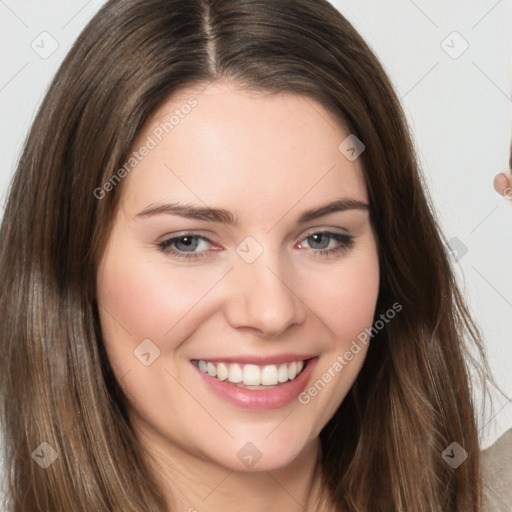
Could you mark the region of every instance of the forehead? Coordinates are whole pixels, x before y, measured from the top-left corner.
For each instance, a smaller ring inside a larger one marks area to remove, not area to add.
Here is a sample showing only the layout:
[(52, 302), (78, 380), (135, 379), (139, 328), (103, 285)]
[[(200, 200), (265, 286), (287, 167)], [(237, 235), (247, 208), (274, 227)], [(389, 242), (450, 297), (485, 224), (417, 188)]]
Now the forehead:
[(296, 94), (272, 94), (237, 89), (231, 83), (221, 82), (181, 90), (170, 97), (155, 110), (139, 133), (131, 151), (145, 154), (128, 175), (124, 184), (123, 202), (140, 209), (150, 203), (165, 200), (179, 200), (238, 208), (242, 205), (248, 208), (267, 208), (277, 202), (289, 205), (307, 195), (311, 200), (344, 197), (367, 200), (360, 160), (350, 161), (338, 148), (349, 134), (340, 121), (318, 103), (310, 98)]

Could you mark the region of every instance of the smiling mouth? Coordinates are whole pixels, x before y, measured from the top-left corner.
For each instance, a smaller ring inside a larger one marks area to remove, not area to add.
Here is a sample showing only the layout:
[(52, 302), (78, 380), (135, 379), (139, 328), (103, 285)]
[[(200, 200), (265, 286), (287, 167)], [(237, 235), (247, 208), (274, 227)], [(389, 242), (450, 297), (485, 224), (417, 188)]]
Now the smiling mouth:
[(261, 365), (206, 361), (204, 360), (192, 360), (191, 362), (201, 371), (218, 380), (227, 382), (242, 388), (258, 390), (269, 389), (275, 388), (295, 379), (304, 370), (309, 360), (302, 360), (286, 362), (279, 364)]

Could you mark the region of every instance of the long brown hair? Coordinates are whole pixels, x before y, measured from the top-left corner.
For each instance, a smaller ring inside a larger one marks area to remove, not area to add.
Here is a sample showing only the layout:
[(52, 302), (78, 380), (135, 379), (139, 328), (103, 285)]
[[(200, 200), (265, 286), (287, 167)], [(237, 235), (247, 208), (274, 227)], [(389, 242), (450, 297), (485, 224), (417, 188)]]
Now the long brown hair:
[[(481, 510), (479, 443), (469, 375), (469, 362), (485, 374), (486, 365), (478, 330), (472, 321), (454, 278), (449, 255), (422, 180), (402, 109), (382, 66), (351, 24), (325, 0), (109, 0), (83, 31), (62, 64), (40, 108), (27, 139), (10, 191), (0, 234), (1, 327), (1, 399), (9, 505), (13, 512), (56, 511), (166, 511), (162, 492), (143, 460), (143, 448), (133, 433), (126, 414), (126, 402), (104, 352), (95, 293), (96, 268), (107, 239), (123, 183), (99, 200), (94, 191), (110, 180), (128, 158), (133, 141), (143, 123), (161, 102), (184, 86), (206, 84), (223, 77), (248, 90), (305, 95), (323, 105), (366, 145), (361, 157), (370, 204), (370, 217), (378, 242), (381, 277), (375, 319), (397, 302), (404, 309), (373, 337), (365, 363), (351, 391), (320, 435), (322, 447), (321, 471), (323, 490), (339, 511), (464, 512)], [(454, 441), (469, 453), (470, 457), (455, 470), (440, 454)], [(43, 455), (50, 445), (59, 456), (46, 470), (36, 464), (37, 446)], [(476, 354), (483, 362), (479, 367), (470, 354)]]

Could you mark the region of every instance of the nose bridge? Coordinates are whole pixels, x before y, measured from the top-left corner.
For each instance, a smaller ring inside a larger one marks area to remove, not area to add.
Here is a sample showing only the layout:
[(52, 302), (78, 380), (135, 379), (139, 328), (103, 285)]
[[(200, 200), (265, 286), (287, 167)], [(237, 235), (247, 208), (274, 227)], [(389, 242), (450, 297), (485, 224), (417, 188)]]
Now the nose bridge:
[(283, 259), (280, 251), (276, 249), (264, 248), (260, 245), (260, 250), (251, 240), (247, 240), (245, 245), (243, 241), (237, 249), (238, 254), (231, 277), (230, 294), (230, 302), (228, 310), (228, 319), (233, 327), (251, 327), (259, 330), (269, 336), (275, 336), (294, 323), (302, 323), (305, 316), (305, 308), (294, 291), (293, 270)]

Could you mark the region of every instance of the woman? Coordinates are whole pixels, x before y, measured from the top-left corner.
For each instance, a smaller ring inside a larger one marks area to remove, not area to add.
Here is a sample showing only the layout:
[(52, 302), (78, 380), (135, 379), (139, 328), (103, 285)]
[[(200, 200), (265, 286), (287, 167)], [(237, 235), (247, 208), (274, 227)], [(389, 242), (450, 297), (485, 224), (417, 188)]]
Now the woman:
[(2, 326), (2, 404), (7, 466), (10, 470), (9, 506), (13, 511), (62, 510), (227, 510), (247, 510), (412, 511), (481, 511), (480, 455), (468, 364), (484, 377), (487, 371), (480, 338), (452, 274), (448, 253), (424, 188), (402, 110), (384, 70), (363, 40), (338, 11), (324, 1), (222, 1), (114, 0), (107, 3), (84, 30), (59, 70), (32, 127), (12, 187), (1, 230)]

